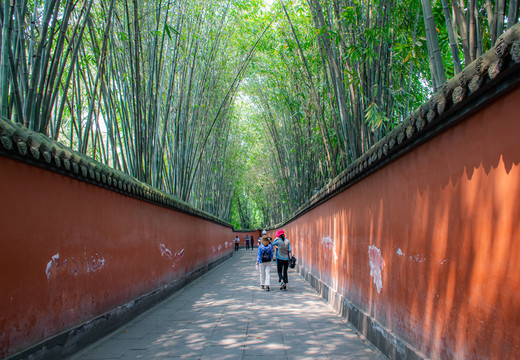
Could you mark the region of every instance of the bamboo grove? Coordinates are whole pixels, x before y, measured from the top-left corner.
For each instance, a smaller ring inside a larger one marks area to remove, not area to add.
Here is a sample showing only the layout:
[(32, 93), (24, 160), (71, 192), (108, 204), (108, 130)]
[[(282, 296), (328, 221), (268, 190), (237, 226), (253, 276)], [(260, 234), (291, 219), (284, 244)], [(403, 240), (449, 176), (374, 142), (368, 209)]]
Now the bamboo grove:
[(256, 205), (260, 208), (261, 223), (274, 224), (288, 218), (296, 209), (403, 120), (445, 82), (485, 51), (491, 48), (499, 35), (518, 21), (518, 1), (465, 0), (380, 0), (374, 1), (330, 0), (284, 1), (276, 0), (273, 8), (281, 13), (275, 28), (267, 36), (267, 45), (251, 65), (254, 76), (243, 88), (257, 103), (257, 116), (264, 125), (263, 132), (269, 145), (262, 150), (270, 154), (257, 168), (263, 169), (267, 183), (246, 183), (247, 190), (255, 186)]
[(282, 222), (299, 206), (381, 138), (446, 81), (492, 46), (502, 32), (519, 20), (518, 0), (268, 0), (154, 0), (5, 0), (0, 11), (0, 116), (51, 137), (82, 153), (129, 174), (240, 227), (251, 228)]

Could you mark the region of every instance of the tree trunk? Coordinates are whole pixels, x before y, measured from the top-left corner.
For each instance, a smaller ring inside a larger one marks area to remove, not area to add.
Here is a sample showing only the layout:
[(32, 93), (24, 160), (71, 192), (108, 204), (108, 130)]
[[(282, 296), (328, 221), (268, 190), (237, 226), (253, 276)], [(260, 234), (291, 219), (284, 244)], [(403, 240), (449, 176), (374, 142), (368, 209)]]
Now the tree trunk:
[(496, 31), (496, 19), (494, 14), (492, 5), (491, 0), (485, 0), (485, 6), (486, 10), (489, 29), (491, 37), (491, 43), (493, 44), (495, 43), (497, 38)]
[(336, 162), (332, 155), (333, 152), (330, 137), (323, 115), (323, 111), (317, 91), (304, 53), (303, 52), (300, 42), (286, 8), (282, 0), (280, 2), (289, 24), (299, 52), (300, 58), (304, 66), (311, 90), (311, 94), (313, 102), (317, 108), (318, 122), (322, 136), (322, 140), (325, 146), (328, 160), (330, 165), (330, 169), (334, 178), (337, 173)]
[(468, 39), (467, 26), (462, 11), (459, 7), (456, 0), (452, 0), (452, 5), (455, 15), (457, 25), (459, 29), (461, 43), (463, 48), (465, 64), (467, 67), (471, 62), (471, 55), (469, 43)]
[(448, 33), (448, 38), (450, 42), (451, 55), (453, 60), (453, 68), (455, 75), (461, 72), (462, 68), (460, 64), (459, 51), (459, 47), (457, 43), (457, 39), (453, 30), (453, 25), (451, 19), (450, 8), (448, 4), (448, 0), (442, 0), (442, 8), (444, 12), (444, 18), (446, 21), (446, 30)]
[(475, 15), (474, 17), (475, 7), (475, 0), (469, 0), (469, 7), (467, 12), (467, 16), (469, 21), (469, 44), (471, 59), (473, 62), (476, 58), (476, 51), (477, 43), (476, 36)]
[(504, 27), (505, 7), (505, 0), (497, 0), (496, 6), (497, 8), (497, 20), (496, 25), (497, 23), (497, 29), (496, 33), (497, 35), (497, 39), (504, 31)]
[(519, 5), (518, 0), (510, 0), (509, 3), (508, 19), (507, 28), (508, 29), (518, 22), (519, 10)]
[(425, 25), (427, 43), (430, 55), (432, 74), (434, 81), (433, 91), (436, 92), (446, 81), (444, 69), (435, 24), (434, 22), (432, 9), (430, 0), (421, 0), (423, 7), (423, 14)]
[(3, 20), (2, 18), (3, 25), (1, 41), (2, 54), (1, 55), (1, 67), (0, 82), (1, 86), (0, 91), (1, 91), (0, 100), (0, 115), (6, 118), (9, 118), (8, 104), (9, 98), (9, 85), (11, 76), (16, 76), (16, 73), (10, 74), (9, 58), (9, 54), (11, 38), (11, 24), (12, 15), (15, 7), (8, 4), (10, 3), (14, 5), (13, 1), (9, 2), (6, 0), (3, 5)]
[(107, 17), (107, 22), (104, 29), (104, 33), (102, 47), (99, 57), (94, 85), (89, 102), (90, 105), (86, 123), (84, 135), (80, 144), (80, 152), (85, 154), (87, 150), (88, 142), (88, 135), (91, 127), (92, 121), (92, 117), (95, 110), (94, 109), (96, 102), (97, 91), (99, 82), (101, 82), (101, 87), (103, 87), (105, 64), (106, 60), (105, 55), (107, 48), (108, 39), (110, 34), (110, 29), (112, 22), (112, 17), (115, 1), (116, 0), (111, 0), (109, 11)]

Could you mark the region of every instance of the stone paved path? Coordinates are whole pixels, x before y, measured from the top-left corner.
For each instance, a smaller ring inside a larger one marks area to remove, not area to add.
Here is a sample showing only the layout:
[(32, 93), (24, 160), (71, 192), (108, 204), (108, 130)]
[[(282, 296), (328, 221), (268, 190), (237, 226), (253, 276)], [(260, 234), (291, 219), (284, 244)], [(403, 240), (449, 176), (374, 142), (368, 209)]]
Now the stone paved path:
[(260, 289), (258, 272), (255, 268), (256, 247), (254, 251), (240, 249), (232, 258), (182, 289), (171, 297), (106, 337), (71, 357), (70, 360), (133, 359), (259, 359), (340, 359), (355, 360), (387, 359), (382, 353), (361, 337), (330, 308), (299, 275), (290, 269), (288, 291), (280, 291), (274, 263), (271, 268), (271, 283), (274, 288), (271, 292)]

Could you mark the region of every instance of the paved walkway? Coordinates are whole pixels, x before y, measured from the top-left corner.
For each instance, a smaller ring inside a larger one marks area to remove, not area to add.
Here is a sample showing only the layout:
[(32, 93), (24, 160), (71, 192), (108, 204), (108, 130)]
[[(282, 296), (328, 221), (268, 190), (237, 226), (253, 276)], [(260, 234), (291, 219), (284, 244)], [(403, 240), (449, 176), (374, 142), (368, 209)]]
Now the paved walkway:
[(351, 360), (387, 359), (373, 346), (363, 339), (328, 306), (300, 276), (290, 269), (288, 291), (279, 291), (278, 280), (274, 264), (271, 268), (271, 284), (274, 289), (270, 292), (260, 289), (258, 272), (254, 266), (256, 247), (254, 251), (240, 249), (232, 258), (182, 289), (171, 297), (106, 337), (73, 356), (70, 360), (127, 359), (174, 359), (178, 358), (199, 359), (346, 359)]

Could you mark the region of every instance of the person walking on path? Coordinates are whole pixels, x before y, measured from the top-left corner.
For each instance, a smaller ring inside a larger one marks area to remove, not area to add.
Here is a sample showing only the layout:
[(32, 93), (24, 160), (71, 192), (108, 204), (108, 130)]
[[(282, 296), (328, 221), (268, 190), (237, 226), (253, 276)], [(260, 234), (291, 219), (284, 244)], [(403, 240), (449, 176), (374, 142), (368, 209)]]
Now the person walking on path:
[(266, 230), (263, 230), (260, 237), (258, 238), (258, 242), (257, 246), (259, 247), (261, 245), (261, 241), (262, 237), (266, 235), (266, 233), (267, 235)]
[(280, 290), (287, 289), (288, 277), (287, 273), (289, 264), (289, 259), (292, 252), (290, 241), (286, 238), (283, 229), (277, 232), (275, 241), (273, 243), (273, 247), (277, 249), (276, 254), (278, 275), (281, 282)]
[(261, 244), (258, 248), (257, 258), (256, 263), (257, 266), (260, 265), (260, 284), (261, 288), (270, 291), (270, 267), (273, 256), (273, 248), (269, 241), (267, 236), (263, 236), (261, 240)]
[(240, 239), (239, 240), (238, 234), (235, 238), (234, 242), (235, 244), (235, 251), (238, 251), (239, 247), (239, 243)]
[(249, 249), (249, 241), (250, 243), (249, 235), (246, 235), (245, 239), (246, 245), (246, 250)]
[(254, 237), (252, 234), (250, 240), (251, 246), (251, 250), (253, 250), (254, 246)]

